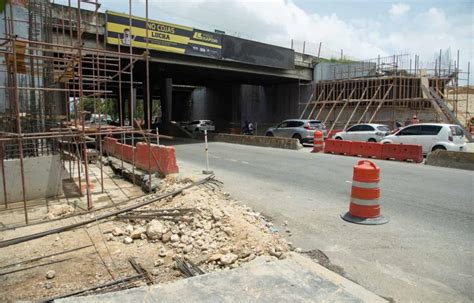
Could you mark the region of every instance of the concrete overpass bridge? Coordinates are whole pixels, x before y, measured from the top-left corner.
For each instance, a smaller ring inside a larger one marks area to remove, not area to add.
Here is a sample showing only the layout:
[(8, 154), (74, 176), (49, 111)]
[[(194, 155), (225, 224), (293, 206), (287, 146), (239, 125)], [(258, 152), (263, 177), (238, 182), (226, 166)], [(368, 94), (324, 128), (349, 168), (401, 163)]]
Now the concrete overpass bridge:
[[(135, 106), (146, 99), (145, 89), (146, 79), (150, 81), (151, 104), (160, 104), (162, 122), (166, 124), (170, 121), (181, 121), (197, 119), (210, 119), (215, 121), (218, 129), (224, 131), (230, 128), (239, 128), (244, 120), (255, 121), (263, 128), (286, 118), (297, 116), (300, 110), (299, 103), (307, 103), (311, 88), (307, 84), (313, 80), (313, 69), (316, 61), (314, 57), (297, 53), (290, 49), (216, 33), (207, 32), (178, 25), (149, 20), (149, 26), (153, 21), (154, 26), (162, 26), (162, 32), (173, 30), (175, 35), (170, 38), (180, 42), (186, 38), (188, 45), (179, 44), (155, 45), (156, 40), (149, 39), (149, 70), (147, 75), (146, 60), (134, 60), (132, 72), (121, 73), (121, 85), (109, 83), (107, 98), (116, 98), (117, 112), (122, 112), (121, 120), (131, 119), (130, 109), (131, 103)], [(129, 16), (111, 12), (102, 13), (81, 9), (80, 20), (84, 48), (97, 48), (145, 57), (145, 18), (133, 17), (131, 21)], [(53, 4), (52, 9), (53, 25), (53, 40), (73, 45), (77, 38), (75, 31), (78, 18), (77, 9)], [(84, 63), (84, 75), (93, 77), (94, 63)], [(122, 69), (130, 64), (131, 58), (124, 58), (115, 64)], [(131, 40), (126, 42), (127, 30), (132, 22)], [(197, 40), (202, 34), (212, 43)], [(105, 71), (104, 75), (112, 77), (115, 73)], [(94, 55), (90, 54), (90, 62), (94, 62)], [(154, 112), (150, 116), (152, 120), (158, 113)], [(148, 117), (145, 106), (144, 118)], [(131, 96), (136, 102), (130, 102)], [(126, 44), (131, 41), (132, 47)]]

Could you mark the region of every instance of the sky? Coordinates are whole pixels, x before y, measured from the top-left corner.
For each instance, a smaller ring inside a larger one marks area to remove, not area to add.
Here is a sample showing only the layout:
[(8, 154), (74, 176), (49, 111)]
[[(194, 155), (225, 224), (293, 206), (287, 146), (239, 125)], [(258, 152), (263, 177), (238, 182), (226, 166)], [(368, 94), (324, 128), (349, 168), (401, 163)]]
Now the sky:
[[(423, 0), (406, 1), (366, 0), (213, 0), (148, 0), (150, 19), (174, 23), (212, 31), (216, 29), (223, 30), (227, 34), (291, 48), (291, 40), (296, 51), (301, 51), (305, 40), (305, 52), (317, 55), (319, 43), (321, 43), (321, 53), (324, 58), (339, 58), (342, 50), (345, 58), (361, 60), (398, 54), (419, 55), (423, 64), (433, 63), (440, 50), (451, 53), (452, 60), (456, 60), (457, 50), (460, 50), (460, 60), (461, 69), (466, 70), (468, 61), (474, 62), (474, 0), (431, 1)], [(100, 11), (111, 10), (129, 14), (129, 0), (99, 0), (102, 5)], [(132, 0), (132, 14), (145, 17), (145, 0)], [(60, 3), (68, 1), (56, 0)]]

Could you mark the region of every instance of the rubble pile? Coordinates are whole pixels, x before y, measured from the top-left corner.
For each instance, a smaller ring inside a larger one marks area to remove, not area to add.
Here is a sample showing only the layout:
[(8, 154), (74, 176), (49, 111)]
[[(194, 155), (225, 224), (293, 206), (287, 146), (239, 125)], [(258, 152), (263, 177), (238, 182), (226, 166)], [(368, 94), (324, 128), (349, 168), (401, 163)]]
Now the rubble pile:
[[(126, 215), (119, 220), (115, 222), (115, 227), (107, 236), (107, 241), (118, 241), (128, 245), (143, 245), (143, 241), (154, 243), (157, 247), (156, 254), (155, 266), (167, 266), (174, 269), (176, 258), (188, 260), (199, 266), (206, 272), (239, 267), (242, 262), (247, 262), (261, 255), (268, 255), (281, 259), (285, 259), (291, 245), (271, 230), (272, 224), (259, 214), (244, 206), (230, 199), (229, 195), (215, 188), (207, 188), (202, 186), (186, 190), (180, 195), (170, 198), (162, 205), (150, 205), (142, 209), (142, 217), (134, 213), (128, 220)], [(146, 213), (155, 213), (160, 210), (160, 215), (154, 218)], [(181, 182), (173, 180), (168, 188)], [(191, 210), (186, 213), (180, 210)]]
[[(268, 256), (267, 260), (286, 258), (292, 246), (279, 234), (278, 229), (262, 215), (234, 200), (222, 190), (218, 181), (212, 180), (198, 186), (189, 187), (180, 193), (125, 212), (120, 212), (109, 219), (96, 220), (79, 228), (46, 236), (40, 241), (32, 241), (5, 248), (5, 256), (17, 254), (19, 260), (36, 260), (37, 267), (26, 267), (32, 274), (12, 274), (3, 282), (7, 285), (1, 295), (31, 300), (53, 297), (91, 288), (140, 275), (144, 277), (106, 290), (110, 291), (156, 283), (165, 283), (192, 276), (215, 271), (230, 270), (263, 255)], [(58, 222), (47, 222), (29, 227), (31, 234), (74, 223), (96, 218), (111, 211), (109, 207), (89, 213), (78, 214), (70, 204), (50, 206), (47, 215), (50, 219), (64, 219)], [(155, 180), (159, 185), (157, 193), (142, 199), (150, 199), (181, 189), (194, 181), (178, 176)], [(11, 230), (8, 238), (20, 237), (22, 231)], [(12, 262), (8, 256), (3, 259), (3, 266)], [(133, 198), (127, 206), (132, 206), (138, 201)], [(284, 232), (290, 236), (289, 230), (285, 227)], [(57, 253), (58, 257), (47, 255)]]

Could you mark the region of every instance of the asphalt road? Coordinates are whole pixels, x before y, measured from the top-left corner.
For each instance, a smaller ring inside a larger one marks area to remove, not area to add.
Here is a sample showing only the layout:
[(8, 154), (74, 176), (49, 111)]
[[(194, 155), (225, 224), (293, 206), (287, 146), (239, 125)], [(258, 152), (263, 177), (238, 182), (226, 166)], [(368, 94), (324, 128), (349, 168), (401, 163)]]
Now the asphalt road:
[[(332, 263), (342, 268), (346, 276), (375, 293), (398, 302), (422, 301), (427, 302), (461, 302), (474, 300), (473, 278), (474, 224), (473, 205), (474, 172), (407, 163), (375, 160), (381, 169), (382, 213), (390, 218), (388, 225), (366, 226), (348, 223), (341, 219), (340, 215), (348, 210), (353, 166), (360, 159), (326, 154), (312, 154), (308, 148), (297, 151), (256, 147), (215, 142), (210, 144), (210, 164), (218, 179), (224, 182), (224, 189), (237, 199), (271, 218), (294, 245), (305, 250), (319, 249), (327, 255)], [(178, 163), (182, 171), (198, 172), (205, 168), (204, 144), (193, 141), (175, 141)], [(291, 235), (285, 231), (287, 227), (291, 231)], [(284, 227), (284, 220), (289, 224)]]

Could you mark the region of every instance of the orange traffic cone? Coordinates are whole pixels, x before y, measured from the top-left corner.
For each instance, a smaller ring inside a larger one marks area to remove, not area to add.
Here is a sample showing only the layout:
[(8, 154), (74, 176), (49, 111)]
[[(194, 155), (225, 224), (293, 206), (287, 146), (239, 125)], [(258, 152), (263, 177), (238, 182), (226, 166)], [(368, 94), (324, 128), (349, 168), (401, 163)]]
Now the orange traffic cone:
[(381, 215), (380, 200), (380, 190), (379, 186), (380, 176), (380, 169), (376, 164), (371, 161), (365, 160), (361, 160), (354, 166), (352, 187), (351, 196), (350, 207), (348, 212), (340, 216), (345, 220), (349, 222), (361, 224), (372, 225), (384, 224), (388, 222), (388, 218)]
[(316, 153), (324, 150), (324, 143), (323, 134), (321, 131), (317, 130), (314, 132), (313, 147), (312, 153)]

